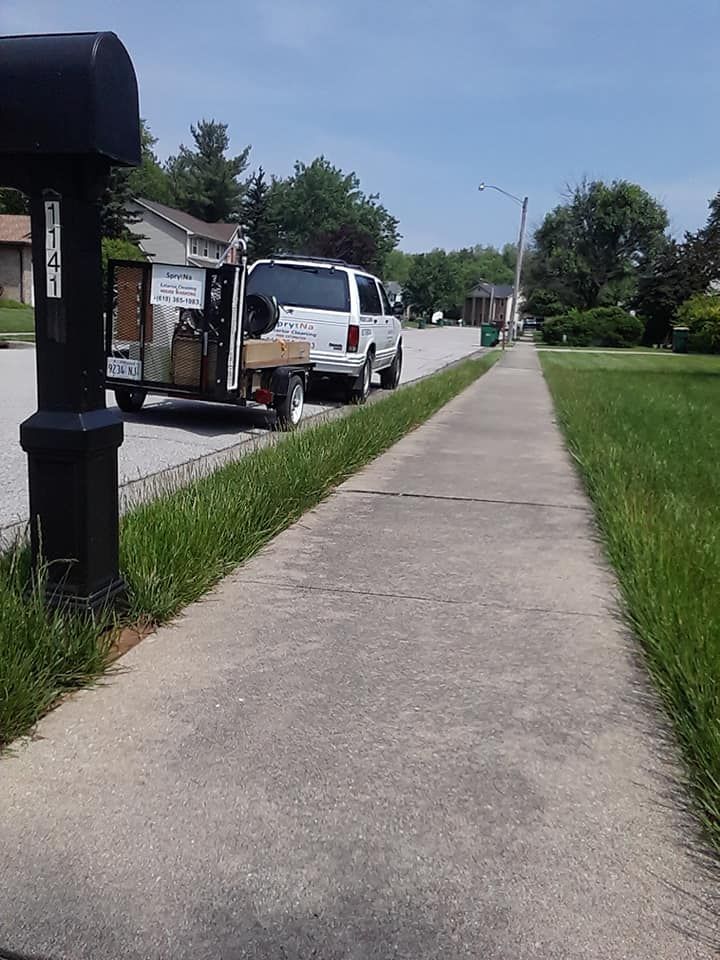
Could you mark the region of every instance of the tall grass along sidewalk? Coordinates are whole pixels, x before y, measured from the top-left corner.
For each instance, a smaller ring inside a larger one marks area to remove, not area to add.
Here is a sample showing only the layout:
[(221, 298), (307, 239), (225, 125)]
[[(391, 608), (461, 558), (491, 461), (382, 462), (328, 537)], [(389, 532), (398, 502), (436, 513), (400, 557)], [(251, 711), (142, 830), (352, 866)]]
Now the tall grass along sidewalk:
[(113, 637), (121, 625), (153, 626), (170, 619), (186, 605), (202, 596), (212, 585), (323, 498), (331, 489), (425, 420), (484, 373), (498, 357), (487, 355), (458, 365), (405, 388), (375, 404), (357, 409), (348, 416), (293, 434), (175, 492), (138, 507), (123, 518), (121, 526), (121, 568), (129, 587), (129, 608), (122, 621), (106, 619), (98, 623), (83, 617), (46, 609), (37, 590), (29, 590), (30, 572), (27, 550), (21, 545), (0, 556), (0, 746), (24, 732), (65, 693), (95, 679), (106, 667), (112, 652)]
[(651, 673), (674, 724), (683, 751), (698, 810), (715, 848), (720, 851), (720, 572), (720, 499), (716, 467), (720, 461), (720, 357), (676, 357), (670, 365), (665, 357), (542, 354), (542, 364), (571, 450), (576, 458), (594, 504), (610, 560), (617, 571), (629, 620), (641, 643)]

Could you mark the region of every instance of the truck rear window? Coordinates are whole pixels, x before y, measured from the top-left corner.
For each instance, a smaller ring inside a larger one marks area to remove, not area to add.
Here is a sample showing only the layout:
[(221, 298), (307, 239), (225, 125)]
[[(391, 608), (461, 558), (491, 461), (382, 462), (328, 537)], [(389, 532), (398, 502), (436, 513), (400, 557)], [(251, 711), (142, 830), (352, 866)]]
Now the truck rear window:
[(275, 264), (264, 263), (255, 266), (248, 279), (247, 292), (276, 297), (280, 306), (289, 306), (310, 308), (341, 312), (348, 312), (350, 308), (349, 286), (346, 273), (328, 268), (301, 265)]

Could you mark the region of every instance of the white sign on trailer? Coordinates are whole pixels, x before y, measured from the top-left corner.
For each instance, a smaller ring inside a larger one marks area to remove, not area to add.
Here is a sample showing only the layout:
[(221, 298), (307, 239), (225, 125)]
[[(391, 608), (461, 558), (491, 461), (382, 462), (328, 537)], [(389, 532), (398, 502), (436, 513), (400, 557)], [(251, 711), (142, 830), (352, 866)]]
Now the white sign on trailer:
[(152, 268), (150, 300), (151, 304), (186, 308), (191, 309), (200, 309), (204, 308), (205, 290), (205, 270), (201, 268), (154, 264)]

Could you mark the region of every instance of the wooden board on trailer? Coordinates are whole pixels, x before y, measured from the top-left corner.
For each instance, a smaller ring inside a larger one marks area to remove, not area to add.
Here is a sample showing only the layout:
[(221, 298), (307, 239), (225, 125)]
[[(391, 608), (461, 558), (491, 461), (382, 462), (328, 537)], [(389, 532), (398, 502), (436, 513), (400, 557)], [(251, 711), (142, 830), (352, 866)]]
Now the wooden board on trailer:
[(242, 365), (247, 369), (255, 369), (295, 363), (309, 363), (310, 346), (307, 342), (277, 339), (279, 340), (246, 340), (243, 346)]

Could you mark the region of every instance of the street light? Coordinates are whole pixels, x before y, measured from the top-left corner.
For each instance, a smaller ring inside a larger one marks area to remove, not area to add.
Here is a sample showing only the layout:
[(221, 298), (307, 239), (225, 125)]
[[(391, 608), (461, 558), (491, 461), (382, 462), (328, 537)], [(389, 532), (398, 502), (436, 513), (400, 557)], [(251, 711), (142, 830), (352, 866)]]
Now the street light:
[[(479, 192), (489, 189), (494, 190), (509, 198), (521, 206), (521, 215), (513, 295), (512, 320), (513, 324), (512, 329), (513, 333), (517, 328), (521, 272), (524, 250), (525, 232), (528, 202), (527, 195), (522, 199), (497, 186), (481, 182), (478, 187)], [(507, 320), (504, 326), (503, 349), (507, 338)]]

